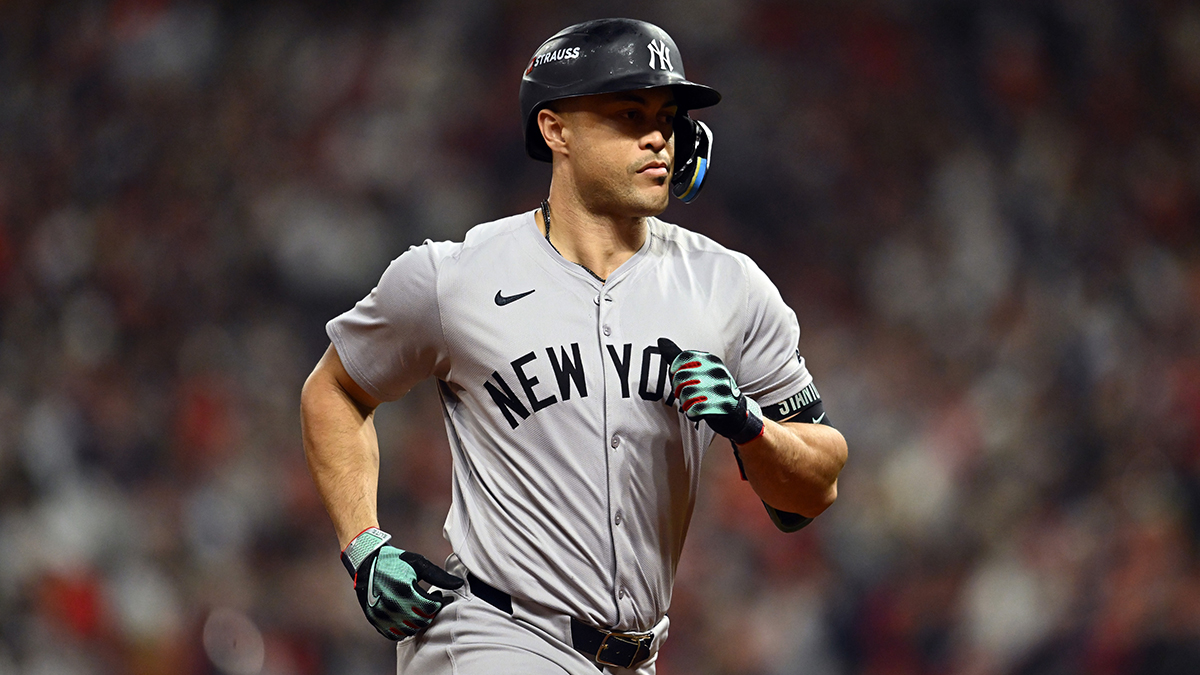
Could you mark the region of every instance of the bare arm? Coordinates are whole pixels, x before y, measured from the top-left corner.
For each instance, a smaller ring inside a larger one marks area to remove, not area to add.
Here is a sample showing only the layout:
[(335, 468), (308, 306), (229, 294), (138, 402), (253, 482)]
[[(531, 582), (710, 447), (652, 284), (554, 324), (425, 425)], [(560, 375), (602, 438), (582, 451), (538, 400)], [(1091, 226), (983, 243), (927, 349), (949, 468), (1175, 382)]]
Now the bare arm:
[(334, 525), (340, 545), (343, 549), (358, 533), (369, 527), (378, 527), (377, 500), (379, 465), (378, 442), (374, 425), (374, 410), (381, 402), (363, 390), (347, 373), (335, 348), (331, 344), (304, 384), (301, 395), (301, 413), (303, 440), (308, 468)]
[(847, 444), (842, 434), (830, 426), (796, 422), (777, 423), (764, 418), (764, 431), (759, 437), (738, 447), (746, 477), (755, 491), (765, 503), (777, 509), (812, 518), (820, 514), (836, 500), (838, 476), (847, 459)]

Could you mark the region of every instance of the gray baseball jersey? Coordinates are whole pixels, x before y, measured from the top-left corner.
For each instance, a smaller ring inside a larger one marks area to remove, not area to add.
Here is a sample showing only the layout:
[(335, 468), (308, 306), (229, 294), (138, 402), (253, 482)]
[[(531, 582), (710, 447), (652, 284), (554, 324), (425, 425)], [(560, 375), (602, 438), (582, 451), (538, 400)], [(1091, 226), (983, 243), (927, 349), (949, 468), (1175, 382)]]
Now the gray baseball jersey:
[(453, 498), (443, 533), (467, 568), (502, 591), (597, 626), (629, 631), (649, 631), (668, 610), (675, 571), (699, 485), (701, 459), (714, 436), (707, 425), (691, 423), (678, 409), (656, 341), (667, 336), (683, 348), (708, 351), (722, 357), (741, 388), (775, 419), (816, 396), (810, 376), (797, 351), (800, 326), (772, 283), (749, 258), (684, 229), (651, 217), (645, 244), (603, 283), (561, 256), (543, 239), (530, 212), (473, 227), (461, 243), (425, 241), (393, 261), (374, 290), (351, 310), (331, 321), (326, 329), (350, 376), (381, 401), (399, 398), (424, 377), (437, 377), (453, 459)]

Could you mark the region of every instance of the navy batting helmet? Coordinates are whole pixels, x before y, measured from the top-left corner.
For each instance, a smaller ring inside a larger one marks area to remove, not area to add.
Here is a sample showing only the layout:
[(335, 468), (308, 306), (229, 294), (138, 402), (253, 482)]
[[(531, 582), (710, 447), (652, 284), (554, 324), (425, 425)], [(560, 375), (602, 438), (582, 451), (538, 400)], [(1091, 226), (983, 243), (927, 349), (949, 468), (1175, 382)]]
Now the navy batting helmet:
[(531, 59), (522, 79), (519, 96), (524, 124), (526, 152), (535, 159), (549, 162), (552, 157), (537, 124), (537, 113), (553, 101), (578, 96), (671, 86), (680, 109), (674, 124), (676, 159), (671, 181), (672, 194), (689, 203), (699, 191), (707, 172), (713, 136), (707, 126), (689, 117), (686, 111), (714, 105), (720, 101), (720, 94), (712, 88), (687, 81), (678, 48), (667, 33), (653, 24), (631, 19), (615, 18), (588, 21), (563, 29), (540, 46)]

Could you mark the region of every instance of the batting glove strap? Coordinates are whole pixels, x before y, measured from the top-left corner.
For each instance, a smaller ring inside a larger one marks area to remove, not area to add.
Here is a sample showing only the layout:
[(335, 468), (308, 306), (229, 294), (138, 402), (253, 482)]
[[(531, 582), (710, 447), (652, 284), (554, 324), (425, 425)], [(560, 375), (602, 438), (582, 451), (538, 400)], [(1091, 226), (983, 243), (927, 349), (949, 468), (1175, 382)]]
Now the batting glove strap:
[(715, 432), (728, 438), (737, 445), (742, 445), (755, 439), (763, 433), (764, 425), (761, 409), (757, 403), (740, 392), (732, 413), (726, 414), (714, 415), (703, 417)]
[(741, 398), (746, 408), (746, 417), (741, 429), (727, 436), (732, 441), (737, 445), (741, 445), (751, 441), (762, 435), (764, 430), (764, 423), (761, 408), (754, 400), (742, 394)]
[(359, 534), (350, 542), (342, 552), (341, 559), (351, 577), (355, 578), (358, 570), (364, 562), (374, 554), (391, 539), (391, 535), (375, 527), (370, 527)]

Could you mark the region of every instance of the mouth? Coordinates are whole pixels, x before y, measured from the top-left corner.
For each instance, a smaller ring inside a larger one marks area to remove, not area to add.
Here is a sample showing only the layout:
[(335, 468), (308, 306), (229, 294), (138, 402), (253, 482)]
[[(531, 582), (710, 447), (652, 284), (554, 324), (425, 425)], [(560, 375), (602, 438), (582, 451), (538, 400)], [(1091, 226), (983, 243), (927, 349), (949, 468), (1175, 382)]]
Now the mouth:
[(639, 169), (637, 173), (653, 177), (664, 177), (668, 175), (668, 167), (666, 163), (661, 161), (656, 160), (648, 163)]

